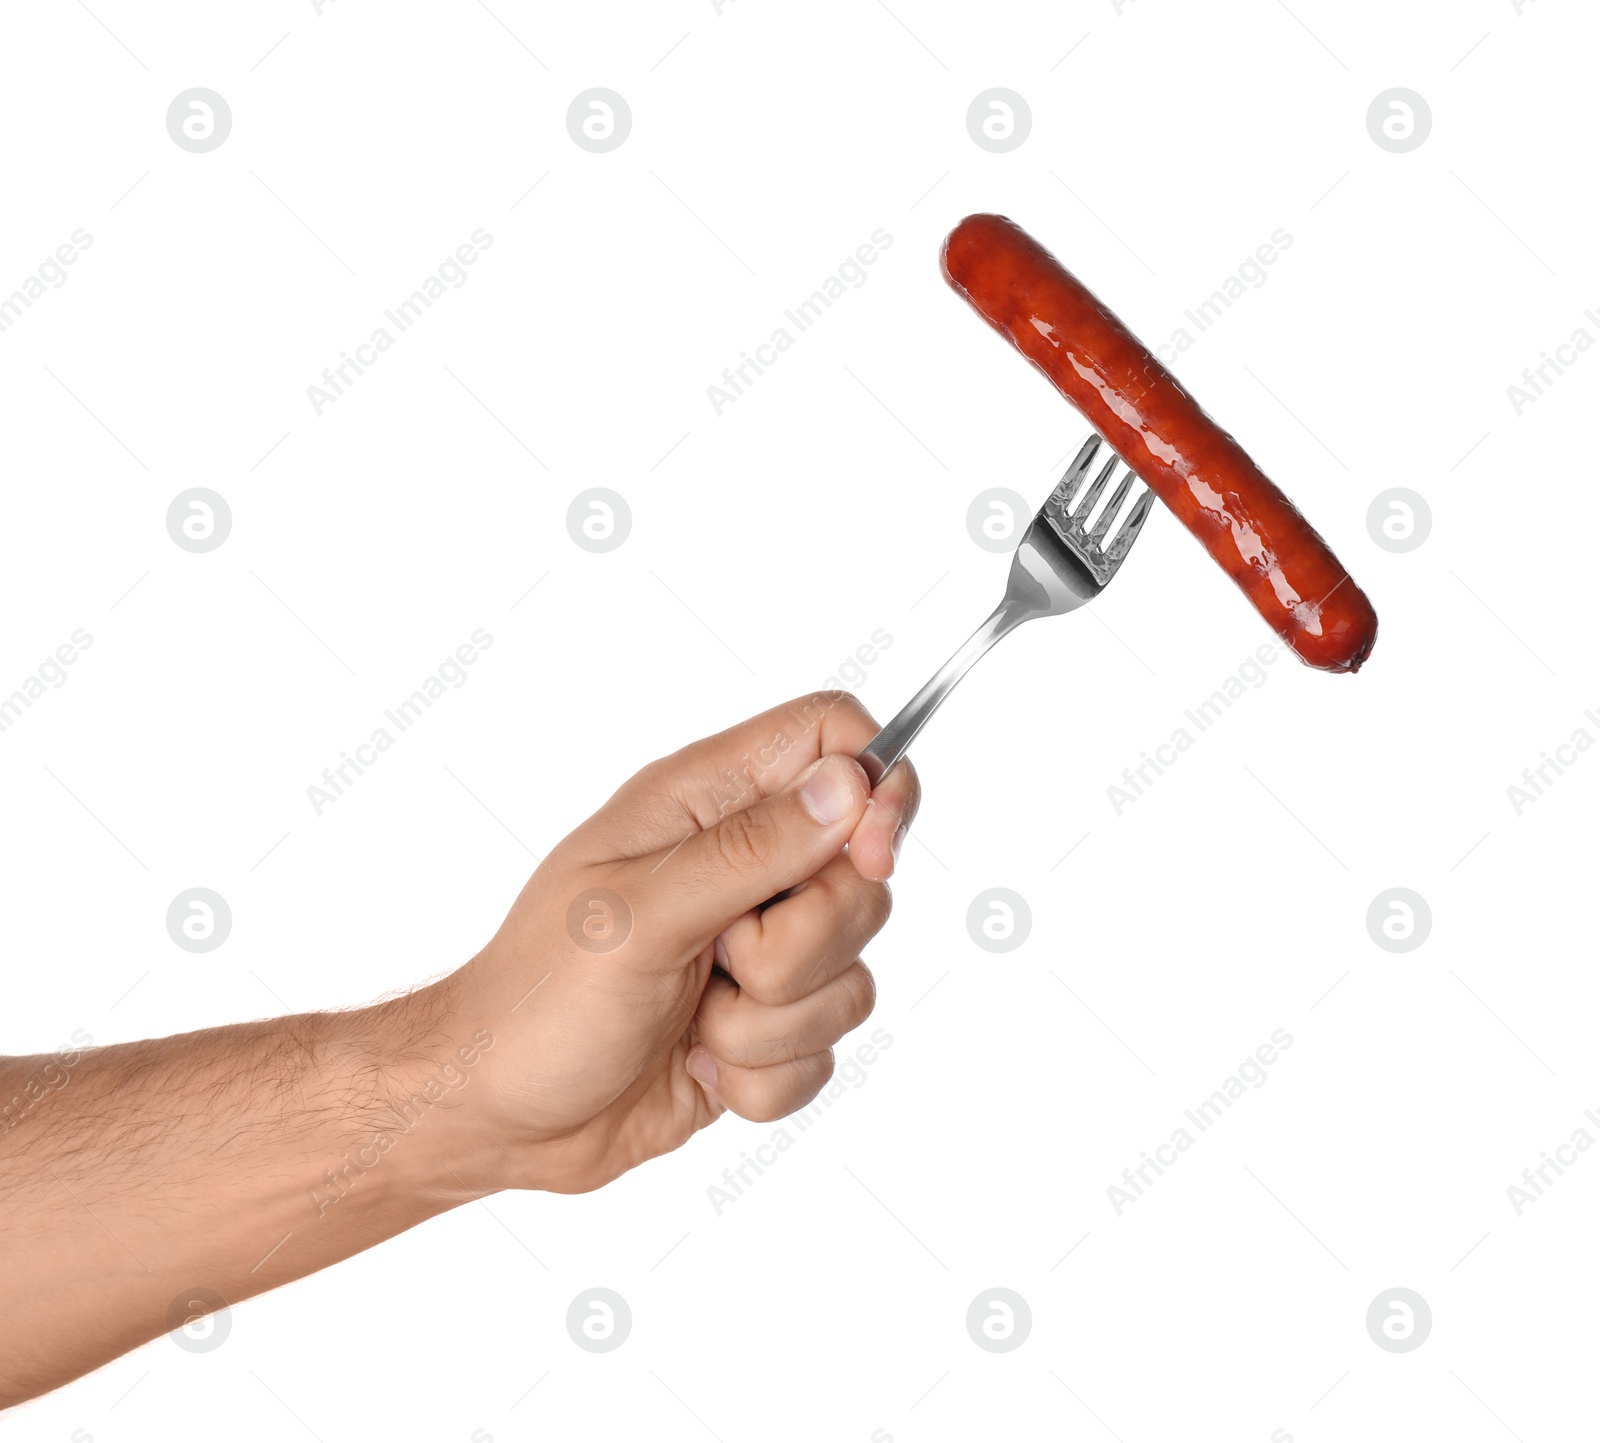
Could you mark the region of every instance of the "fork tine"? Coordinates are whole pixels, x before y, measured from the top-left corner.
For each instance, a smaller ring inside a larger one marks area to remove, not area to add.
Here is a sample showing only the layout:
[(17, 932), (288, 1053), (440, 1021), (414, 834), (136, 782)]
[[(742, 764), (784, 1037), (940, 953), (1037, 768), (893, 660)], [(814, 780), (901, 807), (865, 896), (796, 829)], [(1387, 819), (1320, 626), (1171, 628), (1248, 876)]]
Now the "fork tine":
[(1147, 486), (1137, 499), (1126, 520), (1103, 553), (1109, 563), (1114, 567), (1123, 559), (1133, 544), (1153, 504), (1154, 494)]
[(1099, 547), (1110, 529), (1123, 505), (1135, 479), (1133, 474), (1130, 470), (1123, 478), (1104, 508), (1089, 535), (1090, 544), (1095, 547)]
[(1094, 509), (1095, 505), (1116, 467), (1120, 458), (1114, 452), (1107, 461), (1077, 507), (1072, 514), (1073, 523), (1081, 530), (1086, 524)]
[(1072, 502), (1102, 443), (1102, 439), (1097, 432), (1092, 432), (1085, 441), (1055, 490), (1052, 498), (1058, 501), (1063, 513), (1070, 513)]

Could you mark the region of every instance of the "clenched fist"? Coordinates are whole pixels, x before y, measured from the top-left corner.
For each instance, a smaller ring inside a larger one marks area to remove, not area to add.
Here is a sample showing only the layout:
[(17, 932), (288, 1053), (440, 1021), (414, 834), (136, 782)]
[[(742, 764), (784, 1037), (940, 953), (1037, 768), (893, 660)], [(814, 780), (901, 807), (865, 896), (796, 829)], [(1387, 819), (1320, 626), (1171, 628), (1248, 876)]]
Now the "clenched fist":
[(829, 692), (793, 702), (647, 766), (555, 849), (528, 882), (494, 939), (464, 968), (411, 1000), (432, 1031), (456, 1045), (482, 1028), (495, 1038), (459, 1097), (460, 1121), (480, 1131), (505, 1173), (487, 1182), (562, 1191), (588, 1190), (679, 1144), (728, 1109), (753, 1120), (774, 1120), (807, 1104), (832, 1075), (832, 1045), (869, 1016), (874, 984), (859, 954), (888, 918), (894, 856), (917, 807), (918, 787), (909, 763), (896, 766), (873, 793), (854, 759), (877, 727), (851, 696)]

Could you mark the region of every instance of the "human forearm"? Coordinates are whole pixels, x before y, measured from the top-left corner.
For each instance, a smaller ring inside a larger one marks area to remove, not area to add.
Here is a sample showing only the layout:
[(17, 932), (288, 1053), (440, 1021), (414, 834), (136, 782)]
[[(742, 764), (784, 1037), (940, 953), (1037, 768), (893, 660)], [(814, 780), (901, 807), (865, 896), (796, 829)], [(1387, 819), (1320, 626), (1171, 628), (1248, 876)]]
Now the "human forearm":
[(585, 1193), (676, 1147), (727, 1109), (760, 1122), (808, 1104), (833, 1072), (832, 1045), (867, 1018), (875, 993), (859, 952), (887, 920), (895, 849), (917, 806), (915, 775), (901, 762), (872, 790), (854, 758), (877, 728), (848, 697), (829, 693), (800, 699), (647, 767), (547, 855), (483, 950), (445, 979), (396, 1001), (357, 1011), (301, 1016), (47, 1058), (0, 1059), (0, 1407), (35, 1396), (200, 1315), (331, 1264), (462, 1202), (508, 1187)]
[(470, 1078), (489, 1034), (457, 1041), (437, 990), (358, 1011), (304, 1015), (86, 1051), (66, 1069), (48, 1057), (0, 1060), (0, 1096), (27, 1095), (27, 1082), (53, 1066), (62, 1078), (0, 1131), (0, 1251), (0, 1407), (32, 1398), (183, 1322), (189, 1295), (204, 1289), (232, 1303), (353, 1254), (492, 1187), (498, 1171), (493, 1148), (470, 1126)]

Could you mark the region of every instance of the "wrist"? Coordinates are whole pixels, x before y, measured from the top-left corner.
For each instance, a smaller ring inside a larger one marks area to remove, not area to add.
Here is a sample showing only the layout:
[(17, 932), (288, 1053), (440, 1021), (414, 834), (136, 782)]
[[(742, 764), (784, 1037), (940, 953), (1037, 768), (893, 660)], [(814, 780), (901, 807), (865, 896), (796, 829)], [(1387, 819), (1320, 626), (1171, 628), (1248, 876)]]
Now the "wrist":
[[(594, 1190), (616, 1176), (613, 1128), (558, 1102), (562, 1087), (548, 1077), (536, 1080), (528, 1059), (534, 1008), (516, 1029), (486, 955), (430, 986), (370, 1009), (383, 1042), (382, 1097), (365, 1123), (369, 1158), (374, 1145), (409, 1163), (404, 1185), (446, 1195), (446, 1207), (506, 1189), (576, 1193)], [(519, 982), (524, 999), (531, 990)]]
[(325, 1205), (348, 1196), (357, 1186), (432, 1214), (510, 1186), (509, 1145), (488, 1122), (492, 1110), (483, 1105), (483, 1060), (498, 1040), (489, 1028), (467, 1024), (454, 1008), (446, 981), (347, 1015), (352, 1026), (329, 1038), (329, 1066), (343, 1095), (342, 1132), (348, 1143), (325, 1169), (317, 1189)]

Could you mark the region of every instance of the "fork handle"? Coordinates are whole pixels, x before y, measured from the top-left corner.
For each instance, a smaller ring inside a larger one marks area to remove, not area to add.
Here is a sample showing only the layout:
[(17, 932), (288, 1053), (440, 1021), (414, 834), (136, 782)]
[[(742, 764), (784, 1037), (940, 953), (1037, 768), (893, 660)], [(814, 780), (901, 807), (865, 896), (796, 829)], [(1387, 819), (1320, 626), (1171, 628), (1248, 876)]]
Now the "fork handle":
[(1009, 600), (1004, 601), (912, 699), (877, 735), (857, 759), (874, 789), (893, 765), (902, 758), (929, 719), (971, 667), (1001, 638), (1035, 613)]

